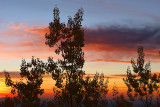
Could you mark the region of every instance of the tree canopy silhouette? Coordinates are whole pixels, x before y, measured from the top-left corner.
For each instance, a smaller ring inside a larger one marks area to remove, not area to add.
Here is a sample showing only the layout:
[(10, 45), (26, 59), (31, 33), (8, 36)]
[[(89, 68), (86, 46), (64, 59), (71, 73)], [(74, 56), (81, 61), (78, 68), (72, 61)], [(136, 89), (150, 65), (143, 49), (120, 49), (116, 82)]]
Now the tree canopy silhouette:
[[(43, 75), (45, 72), (45, 63), (43, 63), (43, 62), (39, 60), (41, 59), (35, 59), (33, 56), (32, 59), (30, 63), (27, 63), (23, 58), (20, 70), (21, 72), (20, 71), (21, 80), (18, 82), (13, 82), (8, 72), (5, 72), (5, 82), (6, 86), (11, 87), (12, 87), (11, 93), (14, 95), (14, 94), (18, 94), (17, 99), (18, 97), (19, 101), (26, 102), (30, 102), (37, 101), (35, 102), (39, 101), (38, 95), (42, 95), (44, 93), (44, 89), (41, 89), (41, 85), (43, 81), (42, 73)], [(25, 79), (23, 82), (24, 77)]]
[(123, 94), (119, 95), (118, 88), (114, 82), (114, 85), (112, 89), (112, 93), (113, 99), (112, 98), (111, 103), (113, 107), (123, 107), (121, 106), (126, 107), (132, 107), (132, 103), (125, 99)]
[(108, 77), (105, 81), (104, 79), (104, 75), (102, 72), (101, 76), (99, 73), (98, 74), (97, 72), (93, 78), (92, 80), (90, 77), (91, 76), (87, 76), (84, 82), (84, 97), (83, 101), (84, 105), (88, 107), (88, 106), (97, 107), (98, 105), (101, 106), (105, 106), (109, 103), (108, 102), (106, 98), (106, 96), (108, 92)]
[(55, 52), (56, 54), (61, 56), (61, 58), (56, 61), (54, 61), (52, 57), (48, 57), (48, 63), (46, 67), (48, 73), (52, 73), (52, 77), (56, 82), (55, 86), (59, 89), (55, 89), (56, 94), (54, 99), (56, 100), (60, 100), (61, 104), (63, 100), (66, 104), (64, 105), (73, 106), (73, 100), (79, 107), (82, 103), (82, 100), (87, 100), (87, 98), (89, 102), (91, 96), (94, 100), (92, 101), (95, 103), (94, 101), (98, 102), (102, 94), (103, 91), (105, 95), (108, 91), (107, 86), (108, 81), (106, 84), (103, 79), (104, 77), (103, 75), (99, 76), (99, 74), (96, 74), (94, 79), (92, 81), (88, 76), (86, 80), (83, 79), (83, 76), (86, 72), (82, 69), (85, 61), (84, 58), (84, 53), (82, 49), (84, 46), (84, 31), (81, 26), (83, 26), (81, 24), (83, 20), (83, 13), (84, 13), (83, 9), (79, 9), (77, 13), (74, 16), (74, 18), (70, 17), (69, 16), (67, 25), (63, 23), (60, 22), (59, 11), (60, 10), (56, 7), (53, 11), (54, 18), (53, 22), (49, 23), (49, 31), (51, 32), (45, 35), (46, 41), (46, 45), (47, 45), (52, 48), (52, 47), (56, 46)]
[(143, 51), (143, 47), (141, 45), (138, 49), (138, 58), (136, 63), (133, 58), (132, 60), (131, 58), (131, 62), (133, 69), (134, 75), (131, 71), (129, 67), (127, 70), (127, 78), (123, 78), (123, 79), (125, 83), (128, 88), (128, 92), (127, 93), (129, 97), (131, 100), (135, 100), (135, 98), (139, 97), (139, 98), (143, 103), (146, 106), (151, 106), (153, 93), (154, 91), (158, 91), (160, 80), (160, 75), (158, 76), (155, 74), (152, 75), (151, 70), (150, 63), (147, 63), (145, 66), (145, 61), (144, 57), (145, 55)]
[[(54, 18), (53, 22), (49, 23), (49, 29), (50, 33), (45, 35), (46, 41), (45, 43), (50, 47), (56, 46), (57, 47), (55, 51), (55, 52), (57, 55), (61, 55), (62, 59), (58, 59), (58, 61), (53, 61), (53, 58), (50, 57), (48, 60), (47, 71), (51, 73), (52, 73), (52, 77), (55, 81), (56, 79), (56, 85), (62, 92), (67, 99), (69, 98), (71, 106), (72, 106), (72, 97), (75, 96), (82, 91), (82, 78), (85, 73), (82, 69), (85, 61), (84, 58), (84, 52), (82, 51), (82, 47), (84, 47), (84, 32), (82, 28), (80, 27), (82, 26), (81, 23), (83, 19), (82, 17), (83, 15), (83, 9), (79, 9), (77, 13), (75, 14), (74, 18), (70, 17), (69, 16), (67, 25), (63, 23), (60, 22), (59, 11), (59, 10), (57, 7), (53, 9)], [(64, 78), (65, 80), (65, 85), (62, 85)]]

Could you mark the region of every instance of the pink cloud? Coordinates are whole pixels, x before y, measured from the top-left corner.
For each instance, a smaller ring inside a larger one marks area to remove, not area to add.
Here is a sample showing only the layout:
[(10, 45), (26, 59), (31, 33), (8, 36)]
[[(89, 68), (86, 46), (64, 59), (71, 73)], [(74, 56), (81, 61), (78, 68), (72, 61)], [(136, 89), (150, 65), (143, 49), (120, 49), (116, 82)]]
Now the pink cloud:
[(19, 26), (12, 26), (9, 28), (15, 29), (19, 29), (21, 27)]
[(49, 32), (49, 31), (48, 27), (44, 28), (36, 27), (37, 28), (33, 28), (25, 29), (25, 31), (36, 34), (44, 34)]
[[(159, 62), (158, 57), (158, 51), (151, 47), (155, 47), (159, 46), (159, 41), (157, 44), (153, 42), (159, 38), (152, 36), (157, 33), (156, 32), (155, 30), (151, 31), (147, 29), (143, 29), (141, 30), (137, 29), (119, 28), (114, 29), (109, 27), (109, 28), (85, 29), (85, 45), (84, 49), (86, 61), (90, 62), (101, 62), (99, 61), (108, 62), (129, 63), (131, 58), (134, 57), (138, 58), (137, 57), (137, 47), (139, 43), (143, 42), (145, 46), (150, 46), (149, 48), (145, 49), (146, 55), (153, 59), (152, 60), (152, 61)], [(3, 32), (1, 32), (2, 38), (4, 37), (7, 41), (2, 41), (3, 43), (1, 47), (0, 45), (1, 51), (4, 55), (5, 56), (10, 55), (11, 52), (14, 56), (18, 56), (19, 58), (28, 56), (27, 55), (28, 52), (30, 56), (31, 55), (36, 55), (35, 52), (37, 55), (41, 55), (37, 53), (43, 53), (42, 57), (49, 57), (46, 55), (52, 55), (54, 52), (54, 48), (49, 48), (49, 47), (45, 45), (45, 33), (49, 33), (49, 31), (47, 27), (28, 27), (27, 24), (14, 24), (12, 22), (10, 28), (14, 25), (16, 25), (15, 28), (9, 29)], [(152, 41), (149, 41), (151, 37)]]

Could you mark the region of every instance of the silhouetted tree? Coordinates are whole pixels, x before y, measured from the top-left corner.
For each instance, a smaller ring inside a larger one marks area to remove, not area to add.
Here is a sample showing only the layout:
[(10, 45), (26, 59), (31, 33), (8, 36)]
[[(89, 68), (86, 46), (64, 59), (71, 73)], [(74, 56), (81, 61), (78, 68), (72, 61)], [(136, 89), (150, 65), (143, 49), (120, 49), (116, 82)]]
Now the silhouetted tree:
[[(13, 82), (8, 72), (5, 72), (5, 83), (7, 87), (12, 87), (11, 93), (14, 95), (15, 94), (19, 95), (16, 97), (19, 99), (20, 103), (24, 103), (28, 104), (34, 102), (38, 102), (39, 100), (38, 95), (42, 95), (44, 93), (44, 89), (41, 89), (41, 85), (43, 81), (42, 73), (43, 75), (45, 72), (45, 63), (44, 63), (38, 59), (34, 59), (34, 57), (32, 57), (32, 59), (30, 63), (27, 63), (23, 58), (20, 70), (21, 72), (20, 71), (21, 80), (18, 82)], [(24, 77), (25, 79), (23, 82)]]
[(132, 105), (132, 103), (125, 99), (123, 95), (124, 94), (119, 95), (118, 88), (115, 83), (112, 89), (113, 96), (113, 100), (111, 100), (111, 103), (113, 107), (131, 107)]
[(83, 53), (82, 49), (84, 46), (84, 31), (81, 27), (82, 18), (83, 14), (83, 9), (79, 9), (77, 13), (75, 14), (74, 18), (70, 17), (68, 18), (68, 22), (66, 26), (64, 23), (60, 23), (59, 10), (57, 7), (53, 9), (54, 18), (53, 22), (49, 23), (49, 29), (50, 33), (45, 35), (46, 41), (45, 43), (50, 47), (52, 47), (56, 46), (55, 54), (62, 56), (60, 57), (62, 58), (57, 60), (59, 61), (55, 61), (50, 57), (48, 58), (48, 62), (46, 66), (46, 71), (48, 71), (48, 73), (52, 73), (52, 77), (56, 82), (55, 86), (58, 88), (54, 89), (55, 94), (54, 101), (56, 101), (59, 105), (61, 102), (62, 106), (65, 104), (65, 106), (73, 106), (73, 100), (76, 104), (76, 106), (80, 106), (84, 102), (85, 106), (86, 104), (85, 100), (86, 101), (91, 101), (95, 104), (97, 105), (98, 103), (101, 104), (105, 102), (100, 98), (102, 98), (102, 94), (106, 95), (108, 91), (107, 86), (108, 88), (108, 82), (104, 82), (104, 75), (99, 76), (98, 72), (92, 81), (88, 76), (86, 80), (83, 79), (83, 75), (86, 73), (82, 70), (85, 60), (84, 59), (84, 51)]
[[(58, 59), (58, 61), (53, 61), (53, 58), (49, 58), (48, 60), (47, 71), (51, 73), (52, 73), (52, 77), (55, 81), (56, 79), (56, 86), (60, 89), (61, 89), (64, 100), (70, 100), (70, 104), (72, 107), (73, 97), (74, 97), (81, 93), (82, 89), (81, 81), (84, 74), (84, 71), (82, 70), (84, 62), (84, 52), (82, 51), (82, 47), (84, 47), (84, 32), (82, 28), (80, 27), (83, 25), (81, 25), (83, 13), (83, 9), (79, 9), (77, 13), (75, 14), (74, 18), (70, 17), (68, 18), (68, 22), (66, 26), (65, 24), (60, 22), (60, 20), (59, 13), (60, 13), (58, 8), (54, 8), (53, 12), (54, 16), (54, 18), (53, 22), (49, 23), (49, 29), (50, 33), (45, 35), (46, 41), (46, 45), (48, 45), (50, 47), (57, 46), (57, 48), (55, 51), (56, 54), (61, 55), (62, 59)], [(65, 85), (62, 85), (63, 81), (65, 78)]]
[(133, 68), (133, 72), (135, 73), (134, 75), (128, 67), (127, 72), (127, 78), (123, 79), (125, 83), (128, 88), (128, 92), (127, 93), (130, 99), (131, 100), (135, 100), (135, 98), (137, 98), (141, 100), (146, 107), (151, 106), (152, 102), (153, 92), (158, 90), (160, 81), (160, 74), (158, 77), (156, 74), (152, 75), (151, 72), (150, 63), (146, 63), (148, 64), (144, 65), (145, 60), (144, 59), (144, 55), (143, 48), (141, 45), (138, 49), (138, 58), (136, 63), (133, 59), (131, 59), (131, 63)]
[(93, 106), (91, 107), (96, 106), (94, 107), (100, 106), (102, 107), (107, 105), (109, 103), (106, 100), (106, 95), (108, 92), (108, 81), (109, 83), (108, 79), (104, 80), (104, 74), (99, 75), (99, 73), (96, 73), (93, 79), (92, 79), (88, 76), (87, 76), (85, 81), (84, 82), (84, 97), (83, 101), (84, 105), (88, 107)]

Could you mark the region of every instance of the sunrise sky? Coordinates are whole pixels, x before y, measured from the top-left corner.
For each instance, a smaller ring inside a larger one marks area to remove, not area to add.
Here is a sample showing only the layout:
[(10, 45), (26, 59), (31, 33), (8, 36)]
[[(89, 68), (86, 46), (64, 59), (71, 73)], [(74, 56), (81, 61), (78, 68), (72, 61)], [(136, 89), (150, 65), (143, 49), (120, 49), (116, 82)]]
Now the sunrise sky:
[(61, 13), (60, 14), (61, 22), (67, 22), (68, 16), (72, 16), (72, 18), (79, 8), (84, 8), (84, 20), (82, 24), (85, 32), (85, 45), (84, 49), (85, 55), (85, 61), (84, 70), (89, 74), (93, 74), (96, 72), (102, 72), (106, 75), (125, 74), (128, 66), (131, 66), (130, 62), (131, 58), (137, 58), (137, 47), (143, 44), (146, 57), (146, 62), (150, 61), (151, 63), (152, 72), (159, 72), (160, 58), (159, 54), (160, 46), (160, 5), (159, 7), (160, 1), (158, 0), (94, 0), (1, 0), (0, 3), (0, 65), (0, 71), (6, 70), (9, 71), (19, 71), (22, 58), (23, 58), (29, 61), (33, 55), (34, 56), (41, 59), (45, 62), (48, 56), (52, 56), (56, 59), (59, 57), (54, 55), (54, 48), (50, 48), (45, 45), (45, 40), (44, 36), (48, 31), (47, 27), (49, 23), (53, 20), (53, 10), (56, 5), (59, 8)]

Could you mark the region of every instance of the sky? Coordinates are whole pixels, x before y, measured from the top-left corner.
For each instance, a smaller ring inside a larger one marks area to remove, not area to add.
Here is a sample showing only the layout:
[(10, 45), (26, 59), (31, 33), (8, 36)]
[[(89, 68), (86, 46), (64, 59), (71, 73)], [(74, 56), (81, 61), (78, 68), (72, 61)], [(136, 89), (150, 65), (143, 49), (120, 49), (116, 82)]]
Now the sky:
[(136, 0), (132, 1), (128, 0), (1, 0), (0, 3), (0, 65), (0, 71), (6, 70), (9, 71), (19, 71), (21, 63), (22, 58), (26, 59), (27, 61), (31, 60), (32, 56), (39, 58), (45, 62), (49, 56), (51, 56), (56, 59), (60, 57), (54, 54), (54, 48), (50, 48), (45, 45), (45, 40), (44, 36), (48, 31), (47, 27), (52, 20), (53, 22), (53, 9), (57, 6), (60, 10), (60, 14), (61, 22), (66, 23), (68, 19), (68, 15), (73, 17), (79, 8), (83, 8), (84, 12), (82, 26), (84, 30), (85, 36), (85, 46), (83, 49), (85, 53), (85, 61), (84, 70), (88, 73), (92, 74), (96, 72), (102, 72), (106, 75), (125, 74), (128, 66), (131, 66), (130, 61), (133, 57), (136, 61), (137, 55), (137, 48), (140, 44), (144, 46), (145, 57), (145, 61), (151, 63), (152, 72), (159, 72), (160, 56), (159, 57), (160, 43), (160, 14), (159, 12), (160, 8), (159, 3), (160, 5), (160, 0)]

